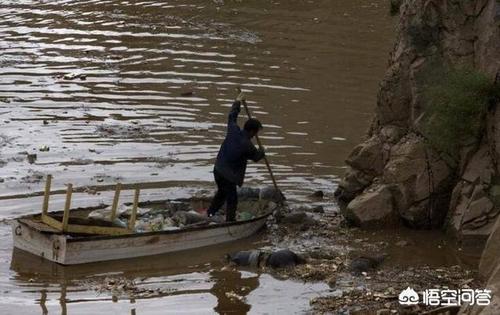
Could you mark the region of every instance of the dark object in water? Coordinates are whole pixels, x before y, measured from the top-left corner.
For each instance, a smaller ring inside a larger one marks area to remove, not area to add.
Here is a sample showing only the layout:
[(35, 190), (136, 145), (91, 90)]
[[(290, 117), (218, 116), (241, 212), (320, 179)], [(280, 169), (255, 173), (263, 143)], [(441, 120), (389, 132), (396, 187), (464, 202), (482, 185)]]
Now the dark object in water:
[(284, 194), (280, 190), (275, 188), (276, 187), (265, 187), (260, 190), (259, 198), (265, 200), (270, 200), (276, 202), (280, 202), (285, 200)]
[(284, 249), (270, 254), (267, 259), (265, 265), (274, 268), (294, 267), (299, 264), (305, 263), (305, 259), (296, 254), (288, 249)]
[(182, 97), (189, 97), (194, 95), (194, 92), (192, 91), (187, 91), (180, 94)]
[(27, 157), (29, 164), (33, 164), (37, 159), (37, 154), (27, 154)]
[(318, 198), (323, 198), (324, 196), (324, 192), (320, 190), (316, 191), (311, 195), (311, 197)]
[(367, 256), (361, 256), (356, 258), (352, 260), (349, 267), (351, 272), (358, 275), (363, 272), (364, 272), (375, 269), (376, 268), (384, 261), (387, 256), (387, 254), (380, 254), (382, 255), (371, 256), (373, 257)]
[(238, 266), (261, 267), (268, 266), (274, 268), (280, 268), (291, 267), (295, 266), (299, 264), (305, 263), (305, 259), (287, 249), (269, 253), (258, 250), (248, 251), (242, 251), (226, 255), (226, 259), (231, 262)]
[(262, 252), (258, 250), (255, 250), (251, 251), (242, 251), (226, 255), (227, 260), (239, 266), (243, 266), (258, 267), (260, 266), (260, 261), (262, 254)]

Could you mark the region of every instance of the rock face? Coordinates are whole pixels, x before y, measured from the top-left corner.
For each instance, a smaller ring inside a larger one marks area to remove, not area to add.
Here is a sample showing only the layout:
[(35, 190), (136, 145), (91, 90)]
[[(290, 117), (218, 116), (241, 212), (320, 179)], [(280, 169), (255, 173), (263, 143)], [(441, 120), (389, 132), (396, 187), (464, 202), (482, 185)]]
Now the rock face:
[(500, 253), (500, 218), (498, 218), (492, 229), (492, 232), (487, 242), (480, 261), (479, 270), (481, 276), (485, 279), (487, 279), (486, 289), (491, 290), (491, 303), (487, 306), (480, 306), (476, 305), (472, 306), (464, 305), (458, 314), (465, 315), (487, 315), (500, 314), (500, 255), (497, 254)]
[(355, 148), (346, 161), (348, 168), (335, 194), (344, 215), (350, 222), (362, 226), (371, 224), (392, 225), (400, 222), (415, 228), (435, 228), (443, 226), (459, 238), (485, 239), (490, 233), (500, 210), (500, 169), (497, 162), (500, 156), (500, 146), (495, 143), (500, 140), (500, 110), (496, 101), (491, 104), (486, 120), (486, 129), (482, 138), (462, 148), (456, 163), (429, 146), (423, 136), (422, 125), (425, 103), (422, 99), (423, 85), (419, 79), (427, 69), (431, 68), (436, 59), (447, 65), (472, 68), (488, 75), (493, 81), (500, 70), (500, 4), (495, 0), (440, 0), (404, 0), (401, 5), (397, 39), (389, 61), (387, 72), (380, 86), (375, 116), (365, 141)]

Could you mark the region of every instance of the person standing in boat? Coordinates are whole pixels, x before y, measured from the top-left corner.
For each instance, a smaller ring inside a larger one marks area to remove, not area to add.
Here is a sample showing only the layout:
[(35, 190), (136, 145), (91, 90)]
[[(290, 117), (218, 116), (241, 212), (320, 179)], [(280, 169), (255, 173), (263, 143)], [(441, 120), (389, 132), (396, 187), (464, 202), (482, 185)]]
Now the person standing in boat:
[(227, 133), (218, 153), (214, 168), (214, 176), (217, 187), (217, 191), (207, 211), (209, 217), (215, 215), (225, 202), (226, 204), (226, 222), (236, 221), (236, 213), (238, 201), (237, 190), (237, 186), (242, 186), (244, 179), (248, 159), (257, 162), (264, 157), (264, 152), (256, 148), (251, 141), (263, 127), (259, 120), (251, 118), (246, 121), (242, 131), (236, 122), (241, 109), (241, 104), (245, 97), (243, 93), (240, 93), (232, 106), (228, 116)]

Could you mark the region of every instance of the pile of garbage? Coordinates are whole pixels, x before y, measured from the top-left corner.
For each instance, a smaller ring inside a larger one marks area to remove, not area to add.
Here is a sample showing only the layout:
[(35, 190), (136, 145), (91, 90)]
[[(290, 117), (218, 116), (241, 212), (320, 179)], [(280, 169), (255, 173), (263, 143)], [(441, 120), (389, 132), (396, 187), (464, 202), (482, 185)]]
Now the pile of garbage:
[[(215, 216), (208, 217), (206, 213), (210, 198), (194, 198), (190, 200), (172, 200), (161, 202), (149, 202), (144, 206), (137, 208), (134, 230), (139, 233), (145, 232), (178, 230), (187, 227), (192, 227), (202, 225), (211, 225), (225, 222), (225, 210), (221, 209)], [(281, 194), (276, 192), (273, 188), (243, 188), (238, 191), (239, 201), (237, 216), (237, 221), (243, 221), (252, 219), (263, 214), (274, 210), (277, 206), (278, 198)], [(112, 222), (114, 226), (127, 228), (132, 212), (132, 205), (121, 205), (117, 210), (117, 216)], [(89, 218), (106, 221), (110, 221), (111, 213), (111, 207), (104, 208), (92, 211), (88, 216)]]

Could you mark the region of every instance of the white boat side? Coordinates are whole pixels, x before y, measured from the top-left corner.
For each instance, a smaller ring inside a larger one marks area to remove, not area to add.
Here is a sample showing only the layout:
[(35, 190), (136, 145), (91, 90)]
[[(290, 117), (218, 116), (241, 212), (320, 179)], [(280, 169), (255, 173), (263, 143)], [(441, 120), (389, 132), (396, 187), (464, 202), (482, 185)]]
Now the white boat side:
[(87, 236), (73, 237), (64, 234), (43, 232), (27, 224), (20, 219), (16, 219), (12, 223), (13, 238), (15, 247), (60, 264), (67, 265), (140, 257), (161, 254), (204, 247), (242, 239), (250, 236), (263, 228), (270, 213), (247, 221), (240, 221), (232, 223), (225, 223), (200, 227), (189, 228), (173, 231), (164, 231), (132, 234), (117, 236)]

